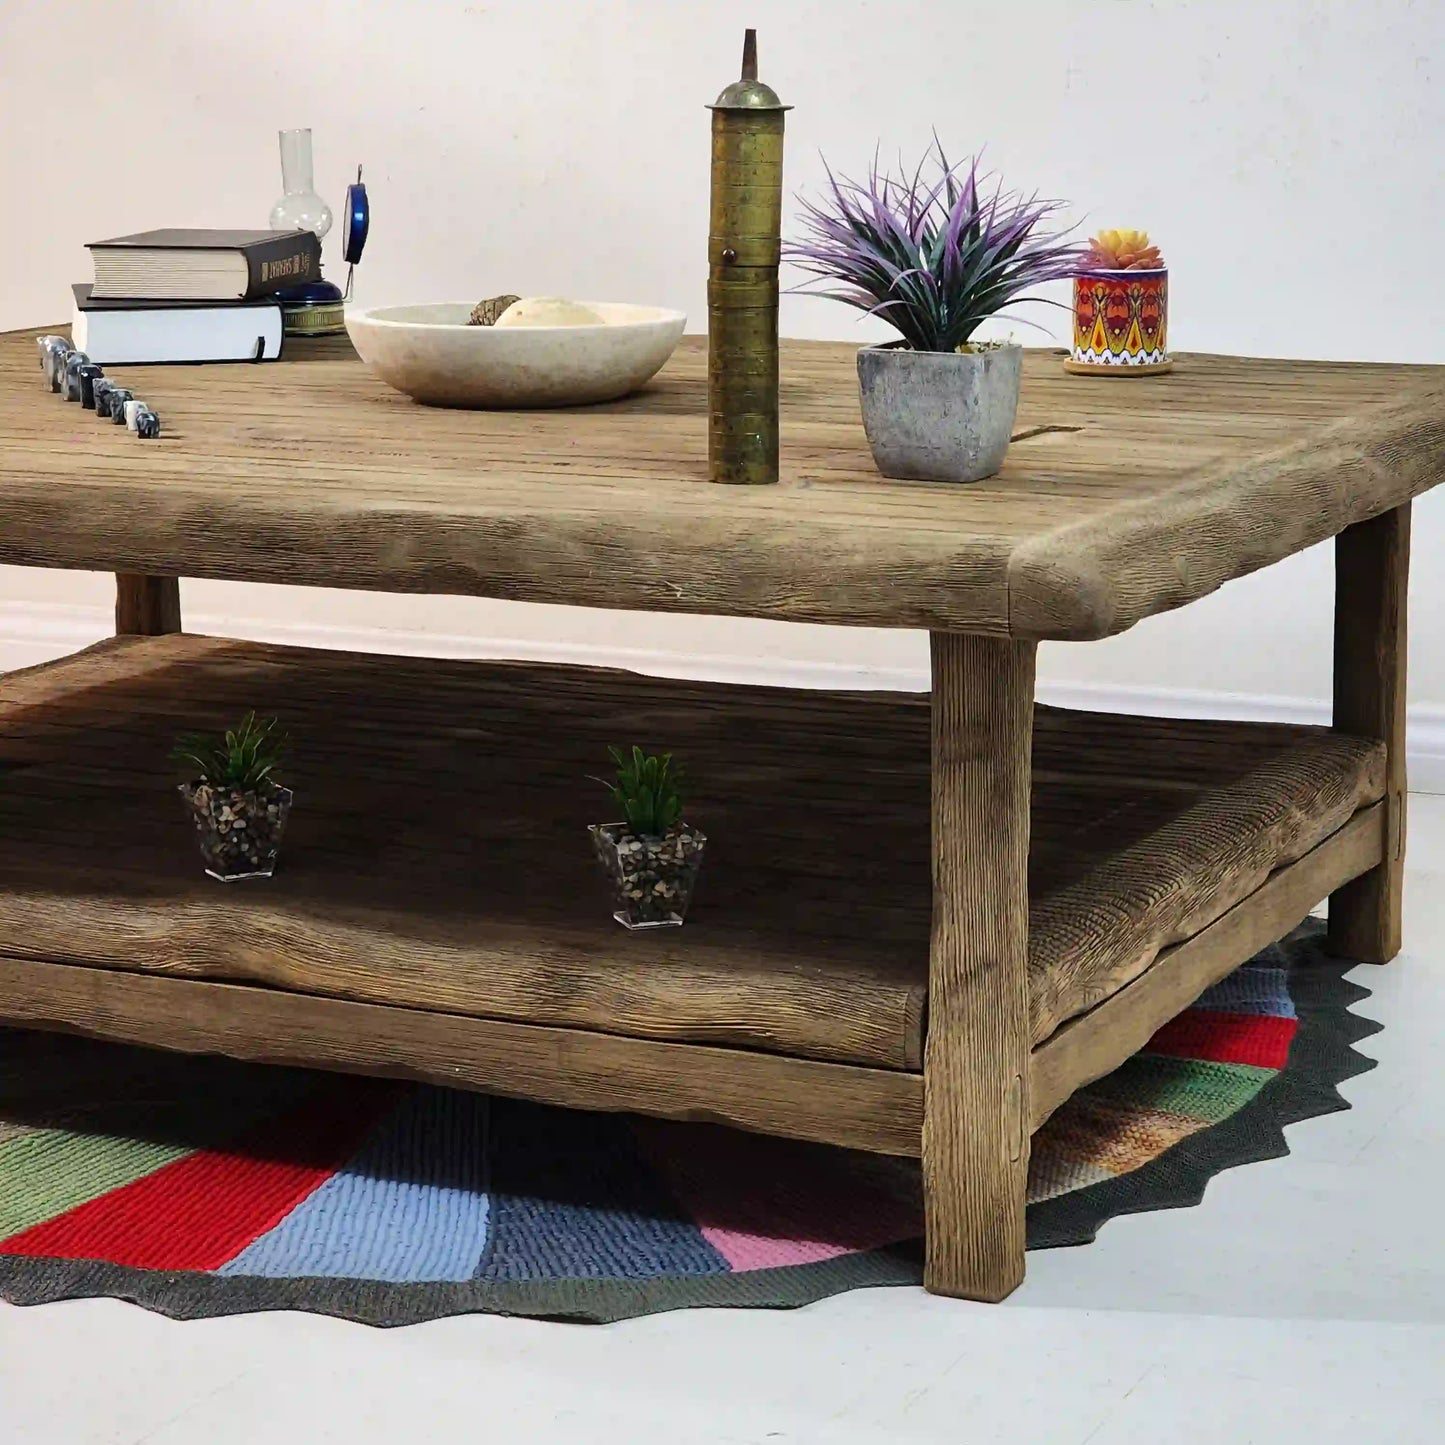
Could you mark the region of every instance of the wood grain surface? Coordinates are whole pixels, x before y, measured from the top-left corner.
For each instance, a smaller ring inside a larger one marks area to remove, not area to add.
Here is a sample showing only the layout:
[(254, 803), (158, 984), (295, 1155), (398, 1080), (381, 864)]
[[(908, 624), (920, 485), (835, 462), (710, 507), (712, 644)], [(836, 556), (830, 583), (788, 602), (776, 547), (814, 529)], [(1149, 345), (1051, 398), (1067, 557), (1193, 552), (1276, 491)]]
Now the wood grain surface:
[(1274, 872), (1259, 888), (1193, 937), (1164, 951), (1142, 975), (1083, 1015), (1071, 1019), (1031, 1052), (1031, 1100), (1032, 1128), (1037, 1129), (1076, 1089), (1110, 1072), (1146, 1045), (1154, 1033), (1247, 959), (1291, 932), (1333, 888), (1376, 867), (1384, 851), (1385, 804), (1381, 801), (1362, 810), (1341, 828), (1296, 862)]
[(115, 614), (115, 628), (117, 635), (153, 636), (180, 632), (182, 628), (178, 578), (129, 574), (118, 574)]
[(934, 633), (932, 640), (932, 912), (922, 1148), (926, 1228), (925, 1285), (933, 1293), (991, 1301), (1004, 1298), (1023, 1280), (1028, 1163), (1030, 770), (1036, 647), (1031, 643)]
[(656, 1042), (295, 995), (256, 987), (139, 975), (0, 957), (0, 1021), (188, 1052), (218, 1053), (241, 1059), (419, 1080), (582, 1109), (631, 1111), (696, 1122), (724, 1123), (759, 1132), (917, 1157), (921, 1132), (923, 1083), (917, 1074), (843, 1066), (740, 1050)]
[(1334, 953), (1363, 962), (1384, 963), (1394, 958), (1402, 947), (1402, 913), (1408, 794), (1406, 754), (1408, 580), (1410, 563), (1411, 513), (1408, 504), (1348, 530), (1337, 537), (1333, 723), (1342, 734), (1381, 740), (1387, 749), (1387, 844), (1380, 865), (1331, 896), (1328, 941)]
[[(587, 669), (361, 656), (175, 635), (119, 639), (57, 664), (0, 679), (0, 952), (116, 968), (256, 982), (315, 994), (668, 1040), (689, 1040), (906, 1070), (921, 1064), (930, 946), (928, 698), (744, 688)], [(1035, 717), (1028, 957), (1031, 1042), (1143, 972), (1164, 947), (1201, 928), (1384, 792), (1384, 746), (1314, 728), (1119, 718), (1039, 708)], [(674, 749), (692, 774), (688, 817), (710, 835), (698, 896), (686, 928), (639, 937), (617, 927), (583, 830), (611, 807), (592, 775), (605, 770), (608, 743)], [(250, 708), (277, 715), (293, 737), (296, 807), (280, 871), (271, 882), (225, 886), (203, 877), (167, 760), (177, 733), (225, 726)]]
[[(924, 1088), (921, 1074), (823, 1063), (745, 1050), (626, 1039), (607, 1034), (521, 1025), (413, 1009), (360, 1004), (253, 987), (0, 957), (0, 1022), (179, 1050), (218, 1053), (255, 1061), (388, 1075), (538, 1099), (567, 1107), (650, 1113), (901, 1155), (920, 1155)], [(1313, 898), (1353, 868), (1367, 868), (1380, 854), (1384, 812), (1377, 803), (1297, 863), (1279, 870), (1264, 886), (1191, 942), (1167, 951), (1140, 980), (1034, 1049), (1030, 1061), (1030, 1125), (1037, 1128), (1073, 1089), (1119, 1065), (1161, 1023), (1192, 1002), (1202, 988), (1303, 916)]]
[(455, 595), (1068, 639), (1112, 634), (1404, 502), (1445, 477), (1445, 369), (1181, 356), (1173, 373), (1121, 387), (1064, 373), (1060, 354), (1029, 353), (1015, 440), (1000, 476), (969, 487), (888, 481), (874, 470), (861, 426), (852, 346), (788, 341), (782, 351), (782, 483), (737, 491), (707, 484), (706, 341), (692, 337), (639, 397), (588, 409), (522, 414), (423, 408), (373, 379), (342, 340), (294, 340), (278, 364), (116, 369), (116, 376), (159, 409), (164, 435), (146, 442), (47, 392), (29, 332), (0, 337), (0, 562)]

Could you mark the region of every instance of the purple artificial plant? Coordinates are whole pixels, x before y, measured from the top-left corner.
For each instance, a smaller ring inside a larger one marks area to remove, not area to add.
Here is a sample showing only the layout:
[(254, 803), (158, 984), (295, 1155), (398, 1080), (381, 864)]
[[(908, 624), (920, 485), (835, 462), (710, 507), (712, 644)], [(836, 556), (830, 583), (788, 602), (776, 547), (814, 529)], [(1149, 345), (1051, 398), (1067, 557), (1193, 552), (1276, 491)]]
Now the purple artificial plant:
[[(800, 197), (806, 238), (784, 247), (784, 255), (804, 270), (841, 285), (840, 289), (813, 291), (883, 318), (900, 332), (907, 347), (917, 351), (954, 352), (965, 346), (980, 323), (1043, 283), (1075, 276), (1088, 250), (1067, 240), (1067, 232), (1038, 230), (1066, 204), (1004, 191), (1000, 180), (988, 194), (989, 176), (980, 172), (978, 156), (956, 166), (950, 165), (937, 138), (911, 177), (881, 172), (876, 157), (865, 185), (828, 172), (831, 196), (821, 204)], [(931, 158), (937, 163), (938, 177), (925, 182), (924, 170)]]

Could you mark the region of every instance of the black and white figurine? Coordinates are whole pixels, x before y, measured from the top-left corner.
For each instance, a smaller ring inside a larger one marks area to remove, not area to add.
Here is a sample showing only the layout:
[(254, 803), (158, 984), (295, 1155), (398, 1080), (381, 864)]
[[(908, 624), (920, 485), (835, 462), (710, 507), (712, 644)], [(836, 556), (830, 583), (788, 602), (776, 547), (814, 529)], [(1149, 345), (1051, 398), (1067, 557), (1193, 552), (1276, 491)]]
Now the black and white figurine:
[(135, 428), (137, 435), (143, 438), (154, 438), (160, 436), (160, 423), (157, 414), (147, 406), (142, 403), (137, 408), (135, 415)]
[(66, 358), (64, 387), (62, 393), (66, 401), (79, 401), (82, 395), (81, 382), (79, 374), (80, 368), (91, 364), (87, 354), (73, 350)]
[(84, 409), (94, 410), (94, 382), (104, 376), (103, 369), (99, 364), (88, 362), (77, 369), (81, 389), (80, 402)]
[(93, 390), (94, 410), (98, 416), (109, 419), (111, 414), (110, 405), (110, 397), (114, 390), (114, 384), (103, 376), (96, 379), (93, 384)]
[(133, 393), (130, 389), (119, 386), (113, 386), (109, 396), (110, 410), (109, 414), (114, 424), (119, 425), (126, 425), (125, 405), (133, 399)]
[(46, 376), (52, 392), (61, 393), (64, 387), (66, 362), (72, 350), (69, 344), (62, 342), (60, 346), (52, 347), (46, 354)]
[(61, 337), (53, 335), (45, 335), (38, 338), (39, 359), (41, 368), (49, 381), (53, 370), (52, 358), (57, 351), (62, 355), (71, 349), (70, 343)]

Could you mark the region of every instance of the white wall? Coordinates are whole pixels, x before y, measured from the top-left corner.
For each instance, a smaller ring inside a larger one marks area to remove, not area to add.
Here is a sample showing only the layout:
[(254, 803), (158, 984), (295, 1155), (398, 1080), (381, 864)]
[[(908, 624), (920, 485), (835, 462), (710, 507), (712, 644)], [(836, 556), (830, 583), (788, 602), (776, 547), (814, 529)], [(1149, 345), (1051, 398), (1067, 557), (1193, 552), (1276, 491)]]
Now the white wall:
[[(318, 187), (335, 205), (357, 160), (365, 162), (376, 216), (359, 290), (368, 302), (539, 291), (677, 303), (703, 323), (708, 119), (702, 107), (735, 72), (742, 22), (759, 25), (764, 74), (796, 108), (789, 118), (789, 189), (818, 182), (820, 150), (841, 169), (863, 167), (877, 142), (916, 153), (935, 129), (957, 154), (979, 145), (1012, 182), (1075, 200), (1088, 224), (1147, 224), (1172, 263), (1174, 344), (1180, 349), (1445, 363), (1445, 289), (1438, 264), (1445, 218), (1445, 3), (1426, 0), (1029, 0), (991, 6), (948, 0), (754, 0), (746, 7), (679, 0), (525, 0), (466, 4), (456, 0), (128, 0), (4, 0), (0, 19), (0, 328), (54, 322), (68, 311), (68, 283), (88, 275), (83, 241), (158, 224), (261, 225), (280, 186), (273, 131), (283, 124), (315, 127)], [(726, 671), (729, 659), (865, 668), (885, 682), (921, 677), (926, 655), (920, 636), (519, 607), (485, 602), (284, 592), (197, 582), (186, 589), (189, 613), (236, 632), (293, 633), (300, 619), (346, 641), (377, 625), (461, 651), (509, 638), (514, 650), (543, 652), (578, 642), (668, 655), (656, 664)], [(1328, 695), (1329, 553), (1323, 548), (1106, 644), (1046, 647), (1041, 671), (1052, 683), (1132, 689), (1146, 704), (1159, 688), (1319, 701)], [(0, 570), (0, 667), (104, 623), (108, 581)], [(1445, 496), (1417, 504), (1412, 706), (1445, 739), (1445, 582), (1432, 562), (1445, 538)], [(785, 301), (786, 335), (865, 337), (851, 312), (814, 298)], [(1033, 314), (1061, 336), (1054, 311)]]

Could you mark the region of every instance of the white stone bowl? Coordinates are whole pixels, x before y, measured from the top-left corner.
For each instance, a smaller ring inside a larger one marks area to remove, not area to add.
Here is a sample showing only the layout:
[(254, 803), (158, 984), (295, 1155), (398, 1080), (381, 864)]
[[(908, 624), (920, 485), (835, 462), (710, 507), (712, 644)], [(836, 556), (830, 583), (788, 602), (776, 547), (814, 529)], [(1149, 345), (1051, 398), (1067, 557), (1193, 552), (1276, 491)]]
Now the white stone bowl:
[(345, 310), (346, 329), (361, 359), (386, 383), (426, 404), (451, 407), (509, 409), (556, 407), (606, 401), (627, 395), (643, 386), (670, 357), (683, 333), (686, 317), (681, 311), (627, 304), (584, 302), (604, 318), (604, 325), (499, 328), (467, 325), (472, 303), (438, 303)]

